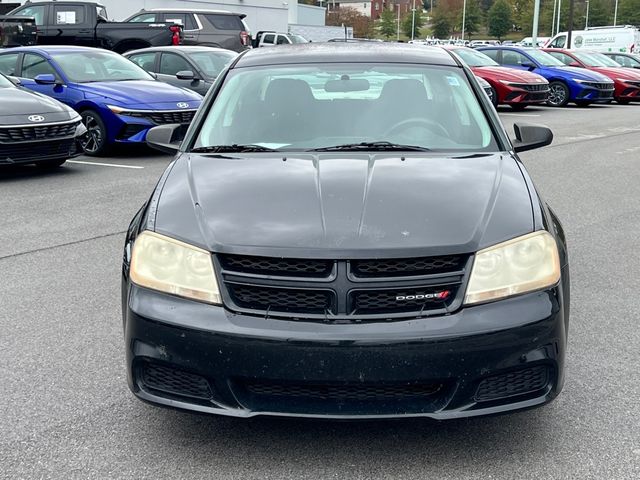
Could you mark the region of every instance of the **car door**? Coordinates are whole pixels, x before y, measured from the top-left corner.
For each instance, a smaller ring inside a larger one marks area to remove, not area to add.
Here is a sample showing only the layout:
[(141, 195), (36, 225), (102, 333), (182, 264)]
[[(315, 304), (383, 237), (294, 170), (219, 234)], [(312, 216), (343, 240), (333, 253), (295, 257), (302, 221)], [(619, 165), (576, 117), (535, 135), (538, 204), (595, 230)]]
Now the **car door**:
[[(23, 54), (20, 66), (19, 77), (23, 86), (29, 89), (52, 97), (64, 103), (67, 103), (67, 87), (62, 84), (62, 77), (60, 74), (46, 58), (38, 54), (29, 52)], [(42, 85), (35, 82), (36, 76), (45, 74), (52, 74), (59, 83), (53, 84)]]
[(19, 53), (5, 53), (0, 55), (0, 72), (7, 76), (17, 76), (18, 68)]
[(193, 89), (193, 84), (196, 83), (195, 80), (181, 80), (176, 77), (176, 73), (183, 71), (191, 71), (197, 75), (195, 67), (184, 57), (176, 53), (162, 52), (159, 63), (157, 75), (160, 81), (184, 88)]
[(262, 41), (260, 42), (260, 46), (272, 46), (276, 43), (275, 42), (276, 35), (272, 33), (268, 33), (263, 35)]
[(154, 73), (158, 73), (157, 62), (158, 53), (154, 52), (141, 52), (127, 56), (128, 59), (146, 71)]
[(182, 25), (183, 29), (183, 45), (198, 45), (199, 29), (193, 14), (188, 12), (183, 13), (165, 12), (162, 16), (162, 21)]
[(286, 45), (291, 44), (291, 42), (287, 36), (280, 34), (278, 34), (276, 40), (276, 45)]
[[(503, 50), (501, 64), (508, 67), (512, 68), (516, 68), (522, 70), (531, 71), (535, 70), (535, 64), (532, 60), (523, 54), (519, 52), (512, 50)], [(531, 68), (532, 65), (534, 68)]]
[(236, 51), (240, 51), (244, 49), (241, 39), (241, 32), (245, 31), (245, 27), (240, 17), (236, 15), (211, 13), (199, 14), (198, 17), (203, 26), (199, 36), (199, 44), (215, 46)]
[(88, 46), (95, 46), (95, 25), (91, 23), (87, 10), (88, 6), (81, 4), (76, 4), (65, 2), (55, 2), (53, 8), (49, 29), (49, 36), (54, 37), (55, 42), (51, 42), (57, 44)]

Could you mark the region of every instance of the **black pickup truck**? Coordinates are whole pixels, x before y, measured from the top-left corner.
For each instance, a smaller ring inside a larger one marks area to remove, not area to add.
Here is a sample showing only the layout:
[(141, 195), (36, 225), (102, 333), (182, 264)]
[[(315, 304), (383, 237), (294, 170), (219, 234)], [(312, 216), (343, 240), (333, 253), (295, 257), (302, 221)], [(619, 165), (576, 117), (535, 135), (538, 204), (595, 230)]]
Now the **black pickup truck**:
[(37, 30), (34, 18), (24, 17), (9, 17), (0, 15), (0, 47), (26, 46), (35, 44), (37, 39)]
[(108, 20), (106, 9), (103, 5), (94, 2), (72, 1), (54, 1), (32, 2), (28, 1), (23, 5), (8, 13), (5, 18), (29, 17), (34, 19), (37, 26), (37, 45), (76, 45), (105, 48), (120, 53), (135, 49), (157, 46), (177, 45), (182, 42), (182, 29), (181, 25), (164, 22), (149, 24), (114, 22)]

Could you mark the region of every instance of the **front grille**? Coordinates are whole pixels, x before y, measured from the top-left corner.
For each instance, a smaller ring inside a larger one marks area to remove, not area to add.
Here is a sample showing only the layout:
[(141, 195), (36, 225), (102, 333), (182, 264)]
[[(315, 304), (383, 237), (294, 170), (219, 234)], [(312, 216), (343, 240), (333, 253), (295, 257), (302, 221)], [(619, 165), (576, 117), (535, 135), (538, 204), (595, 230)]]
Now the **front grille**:
[(536, 392), (542, 389), (548, 384), (549, 378), (549, 370), (547, 366), (536, 366), (486, 378), (479, 385), (475, 395), (476, 401), (488, 401)]
[(623, 83), (629, 84), (627, 85), (632, 85), (632, 86), (640, 88), (640, 81), (626, 81)]
[(532, 101), (544, 101), (548, 99), (549, 93), (547, 90), (546, 92), (536, 93), (532, 93), (527, 95), (527, 100)]
[(133, 124), (126, 124), (121, 130), (118, 136), (119, 139), (127, 139), (149, 128), (147, 125)]
[(380, 290), (356, 291), (351, 293), (351, 304), (353, 308), (353, 314), (370, 314), (412, 312), (423, 310), (429, 310), (435, 307), (447, 307), (455, 295), (455, 291), (441, 287), (436, 288), (419, 288), (399, 290)]
[(351, 261), (351, 271), (355, 276), (364, 278), (369, 277), (383, 277), (412, 276), (440, 274), (459, 271), (463, 268), (465, 259), (461, 256), (443, 256), (439, 257), (428, 257), (396, 259), (359, 260)]
[(590, 82), (583, 82), (582, 85), (587, 86), (601, 90), (614, 90), (614, 84), (612, 83)]
[(125, 111), (120, 114), (123, 115), (139, 118), (144, 118), (158, 125), (169, 124), (190, 124), (194, 117), (197, 110), (179, 110), (177, 111), (159, 111), (137, 112), (133, 112)]
[(207, 380), (201, 376), (180, 370), (151, 363), (142, 364), (140, 377), (144, 388), (170, 394), (200, 399), (210, 399), (212, 396), (211, 388)]
[(5, 127), (0, 127), (0, 143), (6, 143), (21, 142), (59, 139), (69, 137), (73, 137), (80, 122), (57, 124), (41, 126)]
[(347, 322), (384, 321), (411, 317), (450, 313), (461, 305), (469, 255), (457, 255), (392, 259), (341, 260), (305, 259), (218, 254), (216, 258), (222, 277), (221, 290), (225, 304), (230, 310), (272, 318), (304, 319), (313, 321), (343, 323)]
[(8, 163), (68, 158), (76, 154), (76, 146), (74, 137), (69, 139), (45, 142), (38, 142), (16, 143), (0, 144), (0, 163)]
[(438, 383), (430, 384), (394, 384), (390, 385), (370, 384), (338, 384), (334, 385), (316, 384), (291, 384), (272, 382), (252, 382), (244, 382), (244, 387), (250, 394), (271, 397), (277, 397), (293, 400), (297, 399), (308, 400), (325, 400), (338, 402), (359, 401), (378, 401), (416, 399), (432, 396), (440, 391), (444, 385)]
[(227, 284), (228, 290), (235, 304), (246, 309), (270, 312), (295, 312), (321, 315), (334, 313), (332, 296), (332, 292), (324, 290), (309, 290), (274, 288), (252, 285)]
[(549, 85), (545, 83), (525, 83), (519, 84), (513, 83), (508, 86), (525, 90), (529, 92), (549, 92)]
[(319, 260), (276, 258), (252, 256), (234, 255), (219, 255), (219, 259), (223, 268), (236, 272), (264, 275), (286, 275), (324, 277), (328, 276), (332, 270), (334, 262), (329, 260)]

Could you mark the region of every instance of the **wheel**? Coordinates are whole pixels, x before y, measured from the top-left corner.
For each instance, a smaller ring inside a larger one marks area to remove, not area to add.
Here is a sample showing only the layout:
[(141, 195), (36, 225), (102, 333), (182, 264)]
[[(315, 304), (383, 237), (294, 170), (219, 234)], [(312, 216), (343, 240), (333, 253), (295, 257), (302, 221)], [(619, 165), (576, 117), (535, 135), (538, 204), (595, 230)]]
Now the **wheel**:
[(87, 129), (87, 132), (85, 136), (80, 142), (81, 147), (86, 155), (95, 156), (104, 155), (107, 149), (107, 144), (106, 140), (107, 136), (107, 131), (103, 121), (98, 113), (92, 110), (87, 110), (81, 113), (82, 121)]
[(577, 101), (575, 102), (578, 107), (586, 107), (590, 105), (591, 105), (592, 102), (588, 101)]
[(527, 106), (527, 104), (510, 104), (510, 106), (513, 110), (518, 111), (523, 111)]
[(628, 105), (630, 102), (631, 101), (627, 99), (623, 99), (617, 98), (616, 101), (618, 104), (623, 105)]
[(560, 81), (552, 81), (549, 86), (549, 97), (547, 103), (550, 106), (556, 107), (560, 107), (564, 106), (568, 103), (570, 96), (569, 89), (566, 84)]
[(62, 159), (60, 160), (54, 160), (42, 161), (35, 164), (36, 167), (43, 169), (51, 169), (59, 167), (63, 165), (66, 161), (66, 159)]
[(490, 98), (493, 105), (497, 108), (499, 101), (497, 92), (492, 86), (491, 88), (491, 96)]

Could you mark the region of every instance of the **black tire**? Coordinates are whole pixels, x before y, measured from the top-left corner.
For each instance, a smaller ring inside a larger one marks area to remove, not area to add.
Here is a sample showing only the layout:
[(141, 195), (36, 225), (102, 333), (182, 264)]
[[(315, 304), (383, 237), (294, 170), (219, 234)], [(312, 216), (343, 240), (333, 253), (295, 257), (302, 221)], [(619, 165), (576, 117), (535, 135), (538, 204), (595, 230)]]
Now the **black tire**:
[(590, 105), (591, 105), (592, 102), (588, 101), (577, 101), (575, 102), (578, 107), (586, 107)]
[(98, 156), (105, 155), (108, 148), (106, 138), (107, 140), (107, 129), (99, 114), (93, 110), (86, 110), (81, 113), (82, 121), (87, 129), (87, 133), (84, 139), (80, 141), (80, 145), (86, 155), (93, 156)]
[(620, 98), (616, 99), (616, 102), (621, 105), (628, 105), (630, 102), (630, 100), (626, 99), (618, 99)]
[(42, 161), (35, 164), (37, 168), (46, 169), (51, 169), (59, 167), (63, 165), (66, 161), (66, 159), (62, 159), (60, 160), (52, 160)]
[(549, 98), (547, 102), (548, 105), (554, 107), (562, 107), (566, 105), (569, 101), (570, 97), (570, 92), (568, 86), (564, 82), (558, 81), (552, 81), (549, 86)]
[(496, 107), (497, 109), (499, 101), (497, 91), (496, 92), (495, 88), (491, 87), (491, 101), (495, 108)]
[(525, 104), (510, 104), (510, 107), (515, 111), (522, 111), (529, 105)]

